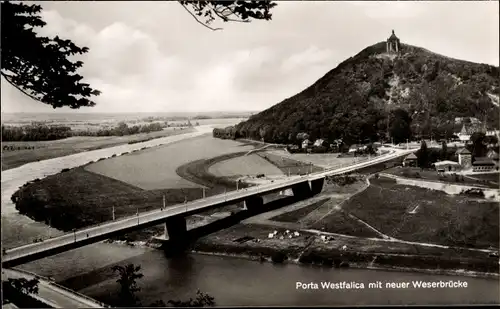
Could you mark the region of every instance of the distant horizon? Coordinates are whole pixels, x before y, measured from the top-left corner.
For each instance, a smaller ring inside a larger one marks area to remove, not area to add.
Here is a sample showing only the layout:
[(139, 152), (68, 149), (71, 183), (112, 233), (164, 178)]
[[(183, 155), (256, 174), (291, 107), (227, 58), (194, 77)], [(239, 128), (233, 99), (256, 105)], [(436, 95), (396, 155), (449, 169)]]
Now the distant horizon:
[[(395, 1), (377, 2), (355, 1), (299, 1), (279, 2), (272, 12), (272, 20), (247, 23), (215, 22), (214, 27), (223, 27), (223, 31), (211, 31), (200, 25), (176, 2), (41, 2), (42, 10), (41, 16), (47, 25), (38, 31), (41, 35), (71, 39), (76, 45), (89, 47), (89, 52), (79, 58), (84, 64), (79, 73), (84, 77), (84, 81), (103, 93), (95, 99), (96, 106), (88, 109), (72, 110), (68, 108), (54, 109), (49, 105), (39, 103), (25, 96), (1, 78), (1, 113), (118, 113), (202, 113), (218, 110), (236, 112), (263, 111), (304, 90), (342, 62), (377, 42), (386, 41), (393, 29), (402, 43), (423, 48), (433, 53), (462, 61), (499, 66), (499, 1)], [(164, 31), (173, 27), (182, 31)]]

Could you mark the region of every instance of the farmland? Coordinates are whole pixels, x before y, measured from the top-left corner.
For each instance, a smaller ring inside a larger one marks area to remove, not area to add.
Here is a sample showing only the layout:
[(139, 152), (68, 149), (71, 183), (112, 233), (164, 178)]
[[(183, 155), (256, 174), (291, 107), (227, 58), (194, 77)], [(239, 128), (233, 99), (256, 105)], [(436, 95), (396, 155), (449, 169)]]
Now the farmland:
[(452, 183), (460, 185), (466, 185), (482, 187), (494, 188), (498, 188), (498, 174), (469, 175), (464, 175), (463, 177), (460, 175), (454, 176), (456, 175), (448, 174), (440, 175), (436, 170), (422, 169), (414, 167), (402, 167), (398, 168), (392, 168), (383, 172), (388, 173), (396, 176), (408, 178), (415, 178), (417, 179)]
[(221, 177), (225, 177), (242, 176), (249, 175), (254, 176), (259, 174), (270, 175), (282, 175), (283, 173), (280, 169), (273, 165), (269, 162), (256, 154), (251, 154), (247, 156), (242, 156), (220, 162), (213, 165), (209, 168), (209, 173)]
[(316, 166), (324, 168), (327, 168), (340, 165), (341, 164), (352, 164), (364, 158), (358, 157), (349, 157), (339, 158), (338, 154), (334, 153), (320, 154), (305, 154), (301, 153), (291, 154), (283, 150), (273, 150), (268, 153), (280, 156), (285, 157), (290, 159), (307, 163), (311, 163)]
[(81, 136), (52, 141), (28, 142), (3, 142), (1, 147), (10, 149), (12, 145), (15, 150), (2, 150), (2, 170), (12, 169), (28, 163), (69, 155), (81, 152), (111, 147), (129, 143), (135, 143), (152, 139), (191, 132), (195, 130), (191, 128), (179, 129), (169, 128), (162, 131), (123, 136), (91, 137), (85, 137)]
[(197, 138), (181, 141), (171, 145), (162, 146), (94, 163), (86, 167), (87, 171), (96, 173), (125, 182), (143, 189), (148, 190), (171, 188), (199, 188), (200, 186), (194, 183), (188, 181), (177, 175), (176, 170), (179, 166), (201, 159), (209, 158), (234, 152), (253, 150), (253, 146), (243, 146), (239, 143), (231, 140), (225, 140), (215, 139), (208, 135), (197, 137)]
[(486, 248), (490, 246), (498, 247), (499, 241), (499, 210), (498, 203), (475, 200), (462, 196), (456, 196), (448, 195), (442, 192), (401, 185), (397, 185), (395, 181), (383, 177), (379, 179), (372, 179), (370, 187), (361, 193), (353, 197), (341, 207), (344, 211), (353, 215), (388, 236), (407, 241), (424, 242), (454, 246)]

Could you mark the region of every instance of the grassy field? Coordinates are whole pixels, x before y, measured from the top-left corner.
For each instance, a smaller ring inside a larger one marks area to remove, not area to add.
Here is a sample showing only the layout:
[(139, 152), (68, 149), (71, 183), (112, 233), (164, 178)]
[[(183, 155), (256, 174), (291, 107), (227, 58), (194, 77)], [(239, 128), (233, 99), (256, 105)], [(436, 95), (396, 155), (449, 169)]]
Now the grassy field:
[(314, 165), (311, 167), (310, 163), (306, 163), (297, 160), (291, 159), (284, 154), (284, 152), (274, 150), (270, 151), (266, 151), (258, 152), (256, 154), (280, 169), (284, 174), (297, 175), (303, 174), (311, 172), (318, 172), (323, 170), (323, 168)]
[(340, 165), (341, 164), (352, 164), (362, 159), (361, 157), (357, 158), (353, 157), (337, 158), (338, 154), (334, 153), (320, 154), (305, 154), (301, 153), (291, 154), (283, 150), (273, 150), (268, 152), (278, 156), (286, 157), (286, 158), (307, 163), (311, 163), (316, 166), (324, 168), (327, 168)]
[(220, 177), (249, 176), (247, 175), (253, 176), (261, 174), (268, 175), (283, 175), (283, 172), (277, 167), (257, 154), (251, 154), (246, 156), (245, 155), (234, 158), (213, 164), (208, 170), (208, 172), (216, 176)]
[(239, 143), (231, 140), (216, 139), (210, 136), (206, 135), (178, 142), (174, 144), (157, 147), (134, 153), (98, 162), (87, 166), (86, 170), (125, 182), (143, 189), (148, 190), (171, 188), (199, 188), (200, 186), (195, 183), (185, 180), (176, 173), (176, 169), (180, 166), (197, 160), (211, 158), (217, 156), (235, 152), (247, 151), (254, 148), (251, 146), (245, 146), (241, 147)]
[(345, 212), (350, 213), (387, 235), (404, 240), (419, 242), (424, 242), (455, 246), (484, 248), (489, 246), (498, 247), (499, 241), (499, 210), (498, 203), (474, 200), (461, 196), (451, 196), (439, 191), (434, 191), (416, 187), (397, 185), (395, 181), (381, 177), (380, 179), (373, 179), (370, 187), (361, 193), (353, 197), (346, 203), (342, 207)]
[(270, 218), (270, 220), (282, 222), (297, 222), (304, 217), (324, 204), (329, 201), (329, 197), (316, 202), (309, 205), (289, 212), (281, 214), (277, 216)]
[[(483, 174), (482, 176), (478, 175), (469, 175), (472, 177), (478, 179), (473, 179), (466, 176), (461, 177), (460, 175), (456, 176), (450, 174), (440, 175), (435, 170), (431, 170), (427, 169), (421, 170), (420, 168), (410, 167), (402, 167), (398, 168), (392, 168), (383, 172), (388, 173), (397, 176), (408, 178), (412, 178), (424, 180), (436, 181), (443, 182), (447, 182), (460, 185), (483, 186), (490, 188), (498, 188), (498, 174), (494, 175), (490, 174), (491, 175)], [(490, 181), (494, 180), (494, 176), (496, 176), (496, 183)]]
[[(170, 128), (162, 131), (147, 133), (142, 133), (134, 135), (122, 136), (96, 137), (88, 137), (80, 136), (59, 140), (51, 141), (29, 142), (2, 142), (2, 147), (7, 146), (14, 146), (17, 150), (2, 150), (2, 170), (12, 169), (28, 163), (69, 155), (85, 151), (88, 151), (116, 146), (129, 143), (134, 143), (162, 137), (193, 132), (193, 128), (186, 128), (182, 130)], [(32, 147), (35, 149), (23, 149), (26, 147)]]
[(32, 183), (24, 187), (14, 195), (18, 200), (16, 207), (19, 211), (37, 221), (43, 221), (56, 228), (66, 231), (112, 220), (113, 206), (116, 219), (136, 214), (137, 210), (141, 212), (162, 208), (164, 194), (167, 198), (166, 205), (182, 203), (186, 196), (191, 200), (202, 197), (202, 191), (198, 189), (171, 189), (146, 191), (122, 182), (97, 174), (89, 172), (80, 167), (58, 174), (50, 176), (40, 181)]

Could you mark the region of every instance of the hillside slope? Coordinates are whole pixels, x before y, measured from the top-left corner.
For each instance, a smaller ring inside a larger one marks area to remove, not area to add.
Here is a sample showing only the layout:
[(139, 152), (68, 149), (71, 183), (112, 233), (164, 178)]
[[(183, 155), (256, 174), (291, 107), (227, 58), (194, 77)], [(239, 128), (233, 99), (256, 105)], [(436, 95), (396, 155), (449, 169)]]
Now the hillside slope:
[(237, 125), (236, 129), (240, 137), (263, 138), (267, 141), (286, 143), (293, 142), (298, 132), (306, 132), (313, 138), (343, 139), (347, 144), (369, 139), (374, 140), (389, 138), (394, 128), (404, 127), (407, 122), (409, 134), (415, 137), (422, 137), (451, 135), (460, 125), (454, 122), (456, 117), (474, 117), (486, 123), (489, 128), (498, 126), (499, 120), (498, 96), (500, 92), (499, 85), (499, 68), (484, 64), (480, 64), (449, 58), (418, 47), (403, 44), (399, 55), (386, 53), (386, 42), (381, 42), (367, 48), (340, 64), (308, 88), (297, 94)]

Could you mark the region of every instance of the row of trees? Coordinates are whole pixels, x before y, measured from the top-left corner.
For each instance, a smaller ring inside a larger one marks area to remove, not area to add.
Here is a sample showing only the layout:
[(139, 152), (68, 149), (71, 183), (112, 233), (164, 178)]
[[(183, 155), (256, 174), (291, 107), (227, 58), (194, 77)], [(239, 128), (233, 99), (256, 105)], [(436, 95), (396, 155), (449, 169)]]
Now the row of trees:
[[(127, 265), (116, 265), (112, 267), (113, 272), (118, 274), (119, 276), (116, 282), (120, 284), (119, 302), (118, 306), (123, 307), (134, 307), (141, 306), (141, 303), (136, 294), (142, 289), (137, 285), (137, 280), (143, 278), (140, 265), (129, 264)], [(213, 297), (198, 290), (195, 300), (192, 298), (186, 301), (178, 300), (170, 300), (166, 303), (162, 300), (157, 300), (147, 306), (149, 307), (166, 307), (168, 305), (175, 307), (198, 307), (215, 306), (215, 302)]]
[(148, 133), (158, 131), (162, 131), (165, 126), (161, 123), (156, 122), (142, 125), (136, 125), (129, 127), (125, 122), (120, 122), (115, 128), (109, 129), (102, 129), (95, 131), (86, 131), (76, 132), (75, 136), (76, 135), (85, 136), (123, 136), (136, 134), (141, 133)]
[[(420, 149), (416, 153), (418, 167), (427, 168), (437, 161), (448, 160), (457, 161), (456, 148), (449, 149), (445, 141), (442, 142), (441, 149), (429, 149), (425, 141), (422, 141)], [(487, 136), (483, 133), (474, 133), (471, 137), (471, 143), (465, 146), (471, 152), (473, 161), (475, 158), (484, 157), (487, 155), (489, 147), (487, 146), (492, 143), (496, 144), (498, 141), (496, 137), (492, 136)], [(494, 150), (498, 152), (500, 150), (498, 146)]]
[(72, 131), (70, 127), (64, 126), (51, 126), (36, 124), (38, 125), (18, 126), (6, 126), (2, 125), (2, 141), (45, 141), (62, 139), (73, 136), (120, 136), (131, 135), (141, 133), (148, 133), (162, 130), (165, 126), (158, 122), (141, 125), (135, 125), (130, 127), (125, 123), (121, 121), (115, 128), (107, 129), (100, 129), (96, 131)]
[[(26, 308), (48, 308), (45, 304), (33, 298), (32, 295), (37, 295), (39, 291), (39, 281), (37, 278), (29, 280), (22, 278), (17, 279), (11, 278), (7, 278), (2, 284), (3, 304), (12, 303), (18, 306)], [(142, 305), (139, 299), (135, 294), (141, 290), (137, 283), (137, 280), (143, 278), (140, 265), (129, 264), (127, 265), (116, 265), (112, 267), (113, 272), (119, 276), (116, 282), (120, 284), (119, 301), (118, 306), (123, 307), (134, 307)], [(196, 298), (187, 300), (170, 300), (166, 303), (162, 300), (157, 300), (147, 306), (149, 307), (165, 307), (168, 305), (175, 307), (200, 307), (215, 306), (214, 297), (197, 290)]]
[(217, 138), (226, 139), (234, 139), (242, 137), (238, 134), (236, 127), (232, 126), (229, 126), (225, 128), (214, 128), (213, 131), (213, 137)]
[(62, 126), (51, 126), (35, 124), (36, 125), (20, 126), (8, 126), (2, 125), (1, 130), (2, 128), (2, 141), (45, 141), (61, 139), (66, 138), (72, 136), (72, 132), (70, 127)]

